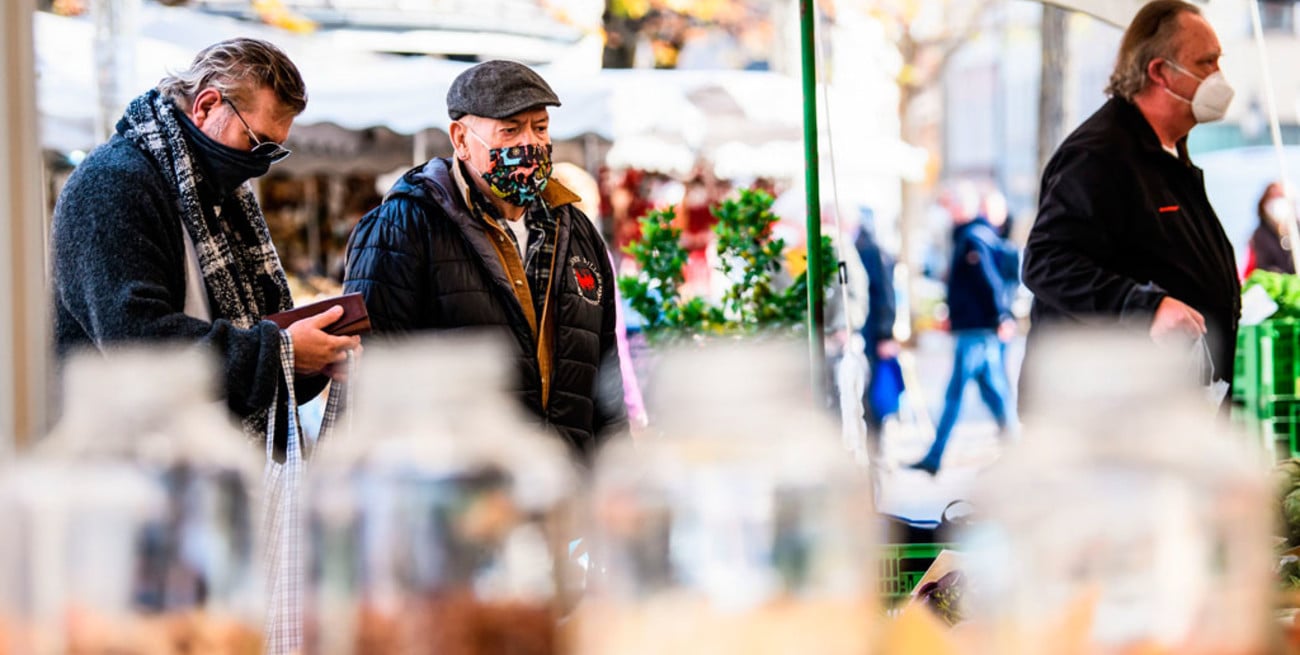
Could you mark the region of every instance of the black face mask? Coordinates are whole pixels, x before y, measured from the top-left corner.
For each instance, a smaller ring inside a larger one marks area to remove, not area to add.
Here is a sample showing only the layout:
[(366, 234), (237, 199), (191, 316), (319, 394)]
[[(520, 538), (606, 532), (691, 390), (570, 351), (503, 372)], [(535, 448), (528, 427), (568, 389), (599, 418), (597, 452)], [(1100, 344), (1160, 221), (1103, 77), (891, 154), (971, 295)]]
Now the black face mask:
[(236, 189), (246, 181), (266, 174), (275, 159), (264, 155), (256, 155), (248, 151), (232, 148), (213, 139), (206, 134), (186, 116), (178, 115), (178, 122), (184, 130), (193, 149), (204, 176), (213, 187), (219, 197), (224, 197)]

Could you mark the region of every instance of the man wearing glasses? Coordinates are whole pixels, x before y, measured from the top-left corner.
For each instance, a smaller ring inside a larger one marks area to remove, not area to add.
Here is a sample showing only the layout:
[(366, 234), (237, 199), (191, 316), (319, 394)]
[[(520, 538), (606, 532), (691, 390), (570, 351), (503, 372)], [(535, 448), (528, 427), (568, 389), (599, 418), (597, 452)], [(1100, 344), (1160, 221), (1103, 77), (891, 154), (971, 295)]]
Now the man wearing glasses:
[[(125, 342), (184, 341), (205, 345), (220, 358), (223, 390), (230, 410), (243, 421), (246, 433), (260, 441), (274, 427), (276, 452), (283, 453), (287, 432), (284, 393), (277, 393), (285, 378), (284, 365), (291, 356), (300, 399), (307, 400), (320, 391), (330, 376), (341, 375), (347, 352), (360, 346), (356, 337), (335, 337), (322, 330), (341, 315), (340, 307), (293, 324), (283, 332), (264, 316), (293, 307), (287, 283), (261, 211), (248, 183), (290, 154), (282, 145), (294, 119), (306, 106), (306, 90), (295, 66), (275, 45), (251, 39), (235, 39), (212, 45), (198, 54), (189, 69), (163, 78), (157, 87), (131, 101), (110, 140), (91, 153), (67, 181), (55, 208), (52, 235), (56, 346), (60, 355), (90, 347), (103, 350)], [(268, 426), (269, 409), (278, 396), (277, 426)]]

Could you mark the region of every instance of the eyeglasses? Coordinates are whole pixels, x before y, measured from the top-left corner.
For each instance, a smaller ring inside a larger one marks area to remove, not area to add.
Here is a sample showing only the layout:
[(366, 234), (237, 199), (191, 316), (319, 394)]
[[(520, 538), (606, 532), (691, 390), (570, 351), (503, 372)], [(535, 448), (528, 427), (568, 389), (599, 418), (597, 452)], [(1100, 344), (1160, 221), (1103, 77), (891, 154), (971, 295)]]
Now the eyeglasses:
[(222, 100), (228, 104), (245, 128), (250, 141), (253, 145), (250, 152), (255, 155), (268, 157), (274, 163), (281, 161), (290, 155), (292, 151), (273, 141), (263, 141), (258, 138), (232, 101), (223, 95)]

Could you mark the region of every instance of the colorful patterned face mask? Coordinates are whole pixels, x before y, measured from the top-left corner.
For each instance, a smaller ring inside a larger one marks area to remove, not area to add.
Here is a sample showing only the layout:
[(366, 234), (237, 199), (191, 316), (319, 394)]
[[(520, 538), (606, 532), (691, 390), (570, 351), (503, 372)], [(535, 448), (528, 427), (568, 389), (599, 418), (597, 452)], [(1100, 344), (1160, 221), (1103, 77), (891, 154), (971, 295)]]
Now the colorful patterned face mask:
[(531, 144), (494, 148), (466, 126), (467, 131), (488, 149), (492, 165), (486, 172), (478, 172), (496, 196), (515, 206), (526, 207), (536, 200), (548, 183), (552, 170), (551, 156), (552, 144)]

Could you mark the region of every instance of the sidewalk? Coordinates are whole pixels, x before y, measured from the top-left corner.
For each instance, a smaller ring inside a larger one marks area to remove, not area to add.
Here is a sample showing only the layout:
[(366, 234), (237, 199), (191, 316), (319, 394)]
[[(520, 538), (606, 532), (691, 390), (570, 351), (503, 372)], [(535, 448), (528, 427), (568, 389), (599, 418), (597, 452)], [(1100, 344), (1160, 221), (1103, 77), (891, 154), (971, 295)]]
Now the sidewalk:
[[(880, 511), (916, 520), (938, 520), (945, 506), (954, 500), (967, 498), (979, 473), (995, 462), (1002, 450), (996, 423), (980, 398), (974, 382), (967, 386), (958, 423), (946, 450), (941, 470), (934, 478), (924, 472), (907, 469), (906, 465), (921, 459), (934, 439), (934, 424), (943, 408), (944, 394), (951, 372), (954, 341), (949, 333), (929, 332), (920, 335), (913, 354), (916, 376), (921, 386), (920, 399), (905, 398), (905, 414), (909, 403), (914, 410), (926, 413), (917, 420), (891, 420), (886, 426), (883, 447), (883, 473), (877, 506)], [(1016, 388), (1020, 360), (1023, 356), (1024, 340), (1020, 335), (1010, 346), (1009, 354), (1012, 390)]]

